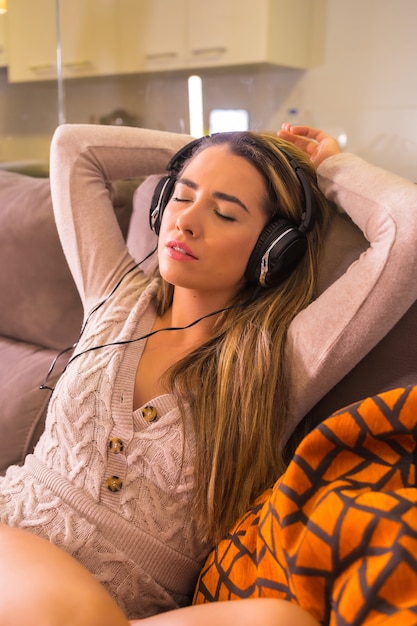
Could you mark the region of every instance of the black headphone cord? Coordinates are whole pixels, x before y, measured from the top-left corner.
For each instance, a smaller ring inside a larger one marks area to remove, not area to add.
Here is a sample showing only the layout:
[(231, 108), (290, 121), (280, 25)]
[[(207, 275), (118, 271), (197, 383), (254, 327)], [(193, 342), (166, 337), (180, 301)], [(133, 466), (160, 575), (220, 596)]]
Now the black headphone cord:
[[(128, 275), (142, 264), (147, 260), (154, 254), (157, 249), (156, 245), (140, 262), (136, 263), (128, 270), (123, 275), (116, 284), (108, 295), (103, 300), (93, 307), (93, 308), (89, 313), (81, 329), (77, 344), (83, 334), (87, 324), (93, 314), (103, 306), (111, 297), (119, 287), (123, 281)], [(76, 345), (70, 347), (65, 350), (66, 351), (70, 349)]]
[[(154, 254), (157, 249), (156, 245), (140, 262), (136, 263), (128, 270), (123, 275), (116, 284), (108, 295), (101, 301), (95, 305), (88, 315), (83, 324), (76, 342), (60, 351), (54, 358), (50, 366), (43, 382), (39, 387), (40, 390), (48, 390), (52, 392), (55, 390), (46, 384), (60, 357), (69, 351), (75, 349), (84, 333), (87, 325), (92, 315), (106, 303), (115, 292), (126, 277), (133, 271), (140, 266)], [(70, 359), (64, 369), (63, 372), (72, 360)]]
[[(61, 373), (60, 376), (66, 371), (70, 364), (80, 357), (90, 352), (109, 347), (125, 345), (145, 340), (161, 332), (184, 330), (191, 328), (203, 320), (235, 308), (245, 306), (246, 302), (242, 303), (236, 304), (220, 309), (211, 312), (201, 317), (194, 320), (185, 326), (175, 327), (166, 327), (152, 331), (142, 336), (126, 340), (121, 340), (90, 347), (72, 356), (68, 361)], [(73, 345), (60, 352), (54, 359), (43, 382), (38, 389), (45, 390), (54, 391), (54, 389), (46, 384), (52, 372), (59, 357), (69, 350), (73, 349), (77, 346), (78, 342)]]

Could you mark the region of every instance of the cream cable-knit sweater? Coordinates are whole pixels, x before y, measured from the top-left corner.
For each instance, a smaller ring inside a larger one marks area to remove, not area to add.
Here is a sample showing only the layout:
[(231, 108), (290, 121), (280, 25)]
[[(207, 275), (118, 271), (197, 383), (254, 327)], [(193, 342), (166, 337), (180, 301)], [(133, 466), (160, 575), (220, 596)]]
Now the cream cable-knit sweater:
[[(25, 528), (52, 541), (83, 563), (106, 587), (131, 619), (188, 603), (198, 571), (209, 548), (199, 538), (189, 506), (193, 485), (194, 438), (190, 415), (183, 424), (172, 396), (166, 395), (148, 400), (157, 411), (157, 421), (147, 422), (140, 409), (132, 411), (135, 374), (144, 344), (140, 342), (88, 352), (73, 361), (58, 383), (50, 403), (45, 431), (32, 455), (28, 456), (23, 467), (11, 467), (0, 481), (0, 518), (4, 523)], [(339, 280), (294, 320), (289, 332), (288, 357), (291, 376), (294, 424), (391, 328), (416, 298), (417, 240), (417, 187), (367, 164), (352, 155), (338, 155), (327, 160), (318, 168), (322, 189), (345, 208), (373, 245)], [(95, 305), (105, 299), (122, 276), (135, 265), (122, 239), (104, 181), (161, 172), (170, 155), (188, 140), (183, 136), (140, 129), (75, 125), (59, 126), (51, 147), (51, 183), (57, 223), (63, 247), (85, 307), (86, 317)], [(144, 335), (151, 329), (155, 316), (152, 298), (156, 285), (150, 284), (140, 296), (142, 272), (133, 268), (113, 294), (90, 318), (75, 353), (116, 340), (127, 340)]]

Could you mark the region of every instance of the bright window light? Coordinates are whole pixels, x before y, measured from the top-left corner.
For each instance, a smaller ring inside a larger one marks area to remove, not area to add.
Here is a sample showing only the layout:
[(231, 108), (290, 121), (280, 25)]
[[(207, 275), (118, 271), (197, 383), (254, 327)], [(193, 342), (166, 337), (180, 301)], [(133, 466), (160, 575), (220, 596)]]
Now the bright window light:
[(210, 134), (220, 132), (248, 130), (249, 126), (249, 115), (247, 110), (241, 109), (214, 109), (210, 111), (209, 122), (209, 128)]

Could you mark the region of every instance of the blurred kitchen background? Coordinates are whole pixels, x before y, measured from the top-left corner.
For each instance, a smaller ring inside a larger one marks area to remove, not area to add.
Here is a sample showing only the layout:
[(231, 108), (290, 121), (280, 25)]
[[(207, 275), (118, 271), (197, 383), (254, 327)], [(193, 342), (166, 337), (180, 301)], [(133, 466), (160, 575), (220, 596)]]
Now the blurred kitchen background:
[(282, 122), (291, 120), (319, 127), (337, 136), (343, 147), (417, 182), (417, 77), (414, 66), (417, 56), (417, 0), (389, 0), (6, 0), (5, 12), (0, 14), (0, 163), (25, 162), (47, 168), (50, 140), (55, 127), (61, 122), (127, 124), (197, 135), (222, 128), (278, 129)]

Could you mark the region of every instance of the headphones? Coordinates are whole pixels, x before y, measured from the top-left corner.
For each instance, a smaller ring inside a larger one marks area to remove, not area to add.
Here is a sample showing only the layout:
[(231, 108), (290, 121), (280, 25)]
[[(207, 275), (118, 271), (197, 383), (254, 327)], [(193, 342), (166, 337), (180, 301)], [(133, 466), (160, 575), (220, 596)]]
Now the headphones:
[[(288, 276), (304, 255), (307, 249), (307, 240), (306, 233), (312, 229), (315, 221), (312, 204), (312, 190), (307, 178), (299, 163), (289, 153), (279, 148), (295, 172), (303, 190), (304, 198), (304, 207), (301, 224), (297, 227), (284, 218), (277, 218), (268, 223), (261, 232), (250, 256), (245, 272), (245, 276), (248, 282), (266, 288), (277, 286), (281, 282)], [(178, 175), (186, 161), (191, 157), (195, 149), (210, 137), (205, 136), (192, 141), (179, 150), (170, 160), (167, 166), (168, 175), (163, 177), (156, 186), (151, 203), (149, 218), (151, 228), (158, 236), (164, 210), (172, 195)]]

